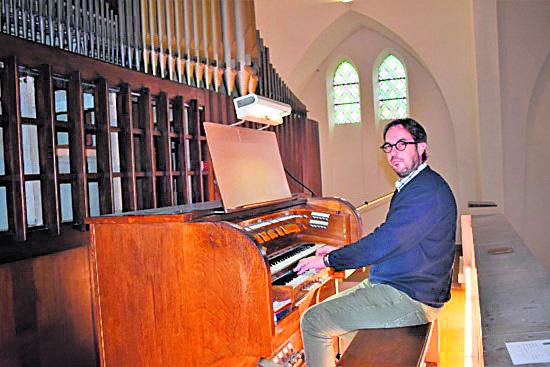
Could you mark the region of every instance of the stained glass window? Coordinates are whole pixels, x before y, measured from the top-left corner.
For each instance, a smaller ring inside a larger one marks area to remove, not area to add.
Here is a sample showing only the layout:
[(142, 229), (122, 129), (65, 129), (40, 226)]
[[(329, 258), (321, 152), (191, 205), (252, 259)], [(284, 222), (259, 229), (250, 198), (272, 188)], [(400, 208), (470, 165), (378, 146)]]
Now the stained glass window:
[(390, 54), (383, 61), (378, 70), (378, 78), (379, 118), (383, 120), (387, 120), (407, 117), (408, 111), (407, 78), (404, 66), (396, 56)]
[(343, 61), (337, 68), (334, 75), (333, 84), (333, 92), (334, 110), (335, 122), (338, 124), (357, 123), (361, 120), (360, 101), (359, 77), (357, 72), (351, 63), (347, 61)]

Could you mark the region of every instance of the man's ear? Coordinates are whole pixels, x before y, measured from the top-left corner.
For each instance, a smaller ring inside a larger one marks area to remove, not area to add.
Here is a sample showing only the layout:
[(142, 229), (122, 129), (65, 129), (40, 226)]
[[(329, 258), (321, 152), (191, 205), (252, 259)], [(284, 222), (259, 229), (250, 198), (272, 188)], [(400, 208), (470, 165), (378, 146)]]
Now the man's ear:
[(417, 147), (419, 155), (422, 156), (422, 155), (427, 149), (427, 144), (426, 142), (422, 142), (417, 144)]

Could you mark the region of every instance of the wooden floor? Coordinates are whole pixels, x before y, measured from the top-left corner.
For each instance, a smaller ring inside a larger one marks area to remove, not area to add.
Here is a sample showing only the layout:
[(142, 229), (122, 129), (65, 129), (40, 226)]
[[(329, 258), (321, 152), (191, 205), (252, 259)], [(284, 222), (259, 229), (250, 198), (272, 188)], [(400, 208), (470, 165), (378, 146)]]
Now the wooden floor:
[(464, 327), (465, 311), (465, 290), (458, 288), (452, 288), (452, 298), (445, 306), (439, 317), (440, 333), (440, 363), (438, 367), (455, 367), (464, 366), (464, 339), (465, 331)]

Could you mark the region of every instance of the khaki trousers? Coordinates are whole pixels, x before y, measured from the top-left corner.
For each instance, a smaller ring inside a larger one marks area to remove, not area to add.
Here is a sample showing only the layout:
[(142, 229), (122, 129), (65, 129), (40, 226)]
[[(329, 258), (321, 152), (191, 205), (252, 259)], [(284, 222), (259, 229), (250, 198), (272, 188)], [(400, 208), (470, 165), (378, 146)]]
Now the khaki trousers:
[(371, 284), (368, 279), (358, 285), (343, 292), (337, 294), (318, 304), (311, 307), (302, 315), (301, 324), (302, 337), (304, 345), (306, 362), (308, 367), (335, 367), (335, 358), (332, 337), (339, 336), (358, 329), (400, 327), (424, 324), (435, 319), (440, 310), (423, 304), (411, 298), (406, 294), (388, 285), (382, 284)]

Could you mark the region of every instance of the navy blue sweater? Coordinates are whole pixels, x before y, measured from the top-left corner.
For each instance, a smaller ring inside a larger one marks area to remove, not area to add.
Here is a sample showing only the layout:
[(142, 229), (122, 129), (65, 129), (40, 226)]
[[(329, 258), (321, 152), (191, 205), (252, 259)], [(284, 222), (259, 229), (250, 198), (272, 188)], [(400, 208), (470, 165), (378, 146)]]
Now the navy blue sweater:
[(370, 265), (369, 278), (371, 282), (387, 284), (406, 293), (413, 299), (434, 307), (440, 307), (450, 299), (450, 293), (453, 263), (455, 251), (455, 237), (457, 214), (456, 203), (452, 192), (445, 180), (428, 166), (420, 172), (398, 192), (393, 195), (385, 222), (371, 233), (358, 241), (331, 252), (329, 256), (330, 265), (338, 271)]

